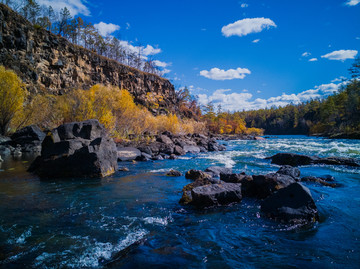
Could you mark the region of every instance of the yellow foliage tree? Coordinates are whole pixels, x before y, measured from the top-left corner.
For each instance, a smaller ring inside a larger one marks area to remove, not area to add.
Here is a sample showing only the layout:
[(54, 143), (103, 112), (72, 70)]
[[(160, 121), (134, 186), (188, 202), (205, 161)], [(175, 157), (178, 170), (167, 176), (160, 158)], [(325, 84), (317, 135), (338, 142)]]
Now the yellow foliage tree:
[(26, 95), (26, 91), (24, 90), (23, 85), (21, 81), (13, 71), (7, 70), (2, 66), (0, 66), (0, 134), (4, 135), (7, 133), (12, 120), (19, 114), (20, 114), (23, 108), (24, 99)]

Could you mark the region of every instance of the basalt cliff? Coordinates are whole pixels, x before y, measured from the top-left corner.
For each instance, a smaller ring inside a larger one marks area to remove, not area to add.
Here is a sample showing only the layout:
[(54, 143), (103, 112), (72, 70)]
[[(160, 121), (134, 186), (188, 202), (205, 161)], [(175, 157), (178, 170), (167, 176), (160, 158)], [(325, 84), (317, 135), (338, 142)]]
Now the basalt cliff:
[(112, 85), (126, 89), (132, 93), (136, 102), (149, 107), (147, 95), (149, 92), (162, 97), (157, 110), (153, 110), (154, 114), (177, 110), (177, 101), (174, 87), (168, 80), (153, 74), (143, 72), (99, 55), (94, 52), (73, 44), (63, 37), (53, 34), (47, 30), (36, 27), (5, 5), (0, 4), (0, 64), (15, 71), (25, 84), (30, 93), (35, 93), (43, 91), (55, 94), (59, 94), (76, 89), (88, 89), (95, 84)]

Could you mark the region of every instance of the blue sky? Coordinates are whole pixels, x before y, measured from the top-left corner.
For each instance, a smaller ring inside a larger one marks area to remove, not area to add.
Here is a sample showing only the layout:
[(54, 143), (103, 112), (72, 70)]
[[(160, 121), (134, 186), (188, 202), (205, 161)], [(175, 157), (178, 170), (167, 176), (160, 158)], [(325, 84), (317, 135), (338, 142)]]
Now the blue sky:
[(63, 0), (57, 1), (39, 0), (40, 3), (62, 6), (67, 5), (75, 16), (76, 12), (98, 26), (103, 33), (115, 35), (126, 41), (129, 46), (142, 46), (147, 49), (147, 56), (152, 58), (167, 71), (166, 77), (170, 79), (177, 88), (185, 86), (189, 87), (193, 94), (199, 95), (199, 101), (204, 104), (210, 100), (216, 105), (221, 103), (225, 110), (255, 109), (273, 105), (285, 105), (291, 102), (296, 103), (314, 98), (328, 95), (337, 90), (342, 83), (341, 79), (348, 76), (348, 69), (359, 54), (360, 48), (360, 0), (296, 1), (222, 0), (181, 0), (123, 1)]

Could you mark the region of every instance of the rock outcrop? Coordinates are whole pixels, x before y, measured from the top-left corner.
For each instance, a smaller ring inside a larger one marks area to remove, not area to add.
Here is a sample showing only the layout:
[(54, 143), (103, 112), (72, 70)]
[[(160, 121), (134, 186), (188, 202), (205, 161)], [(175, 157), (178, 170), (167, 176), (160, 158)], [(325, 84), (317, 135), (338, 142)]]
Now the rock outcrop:
[(159, 109), (153, 110), (154, 114), (169, 111), (176, 111), (177, 103), (174, 87), (168, 80), (153, 74), (145, 73), (112, 60), (101, 56), (91, 51), (71, 43), (61, 36), (55, 35), (43, 29), (38, 29), (25, 19), (5, 5), (0, 4), (0, 63), (6, 67), (14, 70), (23, 81), (30, 92), (43, 91), (56, 94), (60, 94), (73, 89), (88, 89), (95, 84), (112, 85), (126, 89), (132, 93), (136, 102), (149, 107), (147, 99), (147, 93), (151, 93), (162, 97), (159, 103)]
[(96, 120), (89, 120), (82, 122), (75, 122), (62, 125), (48, 133), (42, 144), (41, 156), (37, 157), (28, 170), (35, 173), (41, 178), (67, 178), (90, 177), (104, 177), (110, 175), (116, 171), (118, 167), (117, 162), (117, 151), (116, 146), (112, 139), (108, 137), (105, 128)]

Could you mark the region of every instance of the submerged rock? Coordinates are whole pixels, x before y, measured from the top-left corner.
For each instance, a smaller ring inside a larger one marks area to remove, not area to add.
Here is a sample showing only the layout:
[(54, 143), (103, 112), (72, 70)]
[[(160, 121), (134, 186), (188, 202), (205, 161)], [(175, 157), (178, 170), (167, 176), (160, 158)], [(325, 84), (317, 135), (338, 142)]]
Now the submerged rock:
[(166, 176), (178, 177), (182, 176), (182, 173), (180, 171), (174, 170), (170, 170), (170, 171), (166, 173)]
[(294, 183), (282, 189), (281, 189), (266, 199), (261, 203), (261, 211), (268, 217), (273, 219), (291, 223), (302, 223), (313, 222), (319, 219), (318, 215), (318, 211), (309, 189), (305, 187), (299, 183)]
[(326, 178), (320, 177), (306, 176), (308, 177), (305, 177), (301, 178), (301, 182), (314, 182), (320, 184), (324, 186), (330, 187), (334, 187), (333, 188), (338, 186), (339, 185), (333, 182), (330, 183)]
[(227, 183), (222, 184), (213, 184), (202, 186), (196, 187), (191, 190), (191, 194), (192, 198), (191, 204), (197, 207), (202, 208), (223, 205), (227, 205), (233, 203), (242, 201), (241, 188), (241, 184)]
[(28, 170), (35, 173), (42, 178), (58, 178), (81, 177), (104, 177), (114, 173), (117, 169), (117, 151), (116, 146), (112, 139), (108, 137), (105, 128), (96, 120), (89, 120), (81, 122), (75, 122), (62, 125), (48, 133), (42, 144), (41, 156), (37, 157)]
[(212, 176), (207, 173), (204, 172), (200, 170), (190, 169), (192, 170), (187, 171), (185, 175), (186, 180), (187, 179), (195, 180), (201, 180), (208, 179), (208, 180), (212, 178)]

